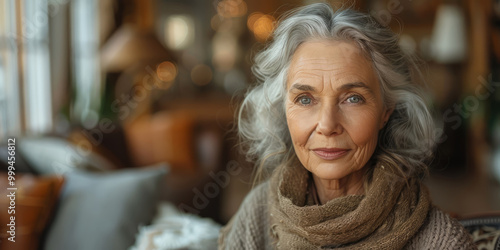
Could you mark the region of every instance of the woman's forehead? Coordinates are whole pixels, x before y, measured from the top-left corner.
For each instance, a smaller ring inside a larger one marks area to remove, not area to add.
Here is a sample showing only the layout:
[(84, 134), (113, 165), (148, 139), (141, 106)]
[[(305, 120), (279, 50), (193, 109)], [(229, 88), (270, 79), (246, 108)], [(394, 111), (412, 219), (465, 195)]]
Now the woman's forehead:
[(361, 50), (357, 46), (352, 43), (341, 41), (319, 40), (321, 41), (309, 41), (301, 44), (294, 54), (290, 66), (288, 73), (288, 86), (299, 78), (316, 78), (321, 79), (330, 78), (334, 79), (339, 78), (359, 78), (360, 81), (376, 81), (376, 78), (371, 61), (366, 58)]
[(326, 66), (331, 65), (336, 66), (336, 64), (346, 65), (347, 64), (356, 64), (354, 65), (364, 64), (371, 65), (371, 62), (366, 58), (361, 50), (358, 46), (351, 42), (331, 40), (312, 40), (302, 43), (296, 50), (292, 57), (292, 65), (305, 67), (304, 66), (326, 63)]

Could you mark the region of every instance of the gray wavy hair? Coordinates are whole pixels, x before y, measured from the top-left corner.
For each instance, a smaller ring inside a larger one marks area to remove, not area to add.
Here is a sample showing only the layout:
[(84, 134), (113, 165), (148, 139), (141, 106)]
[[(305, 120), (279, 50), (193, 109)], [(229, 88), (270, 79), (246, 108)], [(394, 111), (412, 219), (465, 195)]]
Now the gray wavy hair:
[(378, 144), (372, 159), (393, 170), (396, 175), (405, 178), (427, 174), (426, 160), (430, 160), (435, 143), (435, 129), (432, 117), (424, 101), (423, 94), (418, 84), (420, 73), (414, 59), (403, 52), (398, 44), (398, 36), (388, 28), (381, 25), (371, 16), (351, 9), (342, 9), (334, 11), (330, 5), (323, 3), (309, 5), (292, 11), (281, 20), (273, 35), (273, 39), (267, 47), (257, 54), (252, 69), (257, 81), (256, 85), (247, 92), (239, 110), (238, 119), (238, 133), (248, 159), (256, 163), (256, 180), (262, 180), (276, 167), (296, 158), (287, 124), (285, 115), (286, 77), (291, 59), (298, 46), (304, 42), (313, 39), (329, 39), (353, 42), (370, 58), (378, 75), (381, 91), (386, 107), (393, 107), (394, 111), (385, 127), (379, 133)]

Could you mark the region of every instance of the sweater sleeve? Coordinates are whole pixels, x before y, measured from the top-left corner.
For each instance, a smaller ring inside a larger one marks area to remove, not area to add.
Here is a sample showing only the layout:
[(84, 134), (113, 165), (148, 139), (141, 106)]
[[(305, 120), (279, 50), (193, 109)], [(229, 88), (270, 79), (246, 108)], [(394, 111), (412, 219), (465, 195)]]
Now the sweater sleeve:
[(427, 222), (424, 226), (408, 246), (408, 249), (473, 249), (477, 249), (473, 242), (471, 235), (468, 232), (457, 220), (452, 218), (444, 212), (434, 207), (429, 213)]
[(226, 226), (221, 229), (218, 242), (219, 244), (218, 249), (266, 249), (268, 245), (268, 239), (267, 234), (269, 231), (269, 220), (267, 200), (268, 185), (267, 181), (254, 188), (246, 197), (240, 206), (239, 210), (231, 219)]

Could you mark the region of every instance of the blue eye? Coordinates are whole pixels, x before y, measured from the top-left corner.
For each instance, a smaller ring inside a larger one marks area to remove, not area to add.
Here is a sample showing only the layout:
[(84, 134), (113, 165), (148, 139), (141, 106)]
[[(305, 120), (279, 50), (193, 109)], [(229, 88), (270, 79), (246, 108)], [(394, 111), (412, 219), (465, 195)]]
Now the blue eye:
[(349, 101), (347, 102), (354, 103), (358, 103), (362, 101), (361, 97), (360, 97), (356, 95), (355, 95), (353, 96), (352, 96), (347, 99)]
[(306, 96), (301, 96), (303, 97), (300, 97), (298, 101), (300, 102), (300, 104), (304, 105), (308, 105), (312, 103), (312, 99), (310, 97)]

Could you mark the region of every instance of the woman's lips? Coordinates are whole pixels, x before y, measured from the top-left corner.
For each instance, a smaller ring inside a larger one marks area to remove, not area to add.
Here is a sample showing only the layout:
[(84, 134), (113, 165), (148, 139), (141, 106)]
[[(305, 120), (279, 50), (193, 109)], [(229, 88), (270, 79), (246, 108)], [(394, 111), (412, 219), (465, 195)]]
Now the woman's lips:
[(325, 160), (334, 160), (339, 158), (345, 155), (350, 149), (330, 148), (319, 148), (311, 150), (317, 155), (317, 156)]

